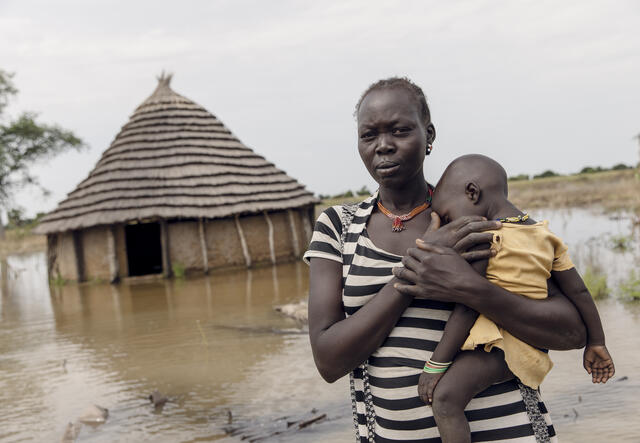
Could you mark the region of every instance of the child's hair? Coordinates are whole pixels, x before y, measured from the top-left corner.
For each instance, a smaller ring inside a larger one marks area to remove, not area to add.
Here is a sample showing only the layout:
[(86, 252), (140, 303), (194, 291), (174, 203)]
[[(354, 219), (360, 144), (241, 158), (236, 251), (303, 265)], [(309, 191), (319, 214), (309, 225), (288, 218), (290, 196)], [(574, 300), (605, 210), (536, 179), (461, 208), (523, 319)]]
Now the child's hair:
[(396, 88), (405, 90), (411, 94), (418, 104), (420, 109), (420, 113), (424, 123), (426, 124), (430, 122), (430, 111), (427, 102), (426, 97), (421, 88), (406, 77), (391, 77), (389, 78), (379, 80), (368, 87), (361, 96), (356, 105), (354, 116), (356, 116), (365, 97), (371, 92), (376, 90), (391, 89)]

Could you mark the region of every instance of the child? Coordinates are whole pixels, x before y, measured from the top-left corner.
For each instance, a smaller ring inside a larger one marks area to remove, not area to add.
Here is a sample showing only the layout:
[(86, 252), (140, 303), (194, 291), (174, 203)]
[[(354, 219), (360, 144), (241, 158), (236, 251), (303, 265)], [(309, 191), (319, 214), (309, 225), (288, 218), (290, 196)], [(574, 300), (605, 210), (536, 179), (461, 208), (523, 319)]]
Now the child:
[[(594, 383), (605, 382), (614, 374), (613, 362), (606, 347), (602, 326), (593, 300), (567, 254), (567, 249), (561, 240), (549, 231), (546, 222), (535, 222), (511, 203), (507, 198), (507, 178), (504, 170), (496, 161), (481, 155), (466, 155), (455, 160), (446, 169), (435, 190), (431, 208), (447, 223), (464, 215), (478, 215), (503, 222), (502, 228), (494, 232), (494, 240), (491, 246), (496, 252), (495, 257), (473, 265), (475, 269), (494, 283), (512, 292), (539, 299), (547, 297), (547, 280), (551, 275), (562, 291), (575, 305), (584, 320), (588, 333), (588, 342), (584, 352), (583, 364)], [(546, 351), (535, 348), (519, 340), (481, 315), (463, 305), (457, 305), (446, 325), (443, 336), (425, 367), (419, 381), (418, 392), (425, 403), (432, 403), (434, 416), (443, 442), (470, 442), (470, 432), (464, 409), (471, 398), (491, 385), (517, 376), (523, 384), (536, 389), (553, 366)]]

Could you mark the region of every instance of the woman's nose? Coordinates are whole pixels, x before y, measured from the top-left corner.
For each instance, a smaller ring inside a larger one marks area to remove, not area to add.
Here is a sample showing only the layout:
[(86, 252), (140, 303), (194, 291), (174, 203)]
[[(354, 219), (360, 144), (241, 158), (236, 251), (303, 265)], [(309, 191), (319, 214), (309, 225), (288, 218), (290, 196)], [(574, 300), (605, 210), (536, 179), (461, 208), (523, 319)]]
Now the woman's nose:
[(392, 141), (389, 138), (388, 134), (384, 133), (381, 133), (378, 138), (378, 142), (376, 148), (376, 153), (381, 154), (385, 154), (391, 152), (395, 152), (396, 148)]

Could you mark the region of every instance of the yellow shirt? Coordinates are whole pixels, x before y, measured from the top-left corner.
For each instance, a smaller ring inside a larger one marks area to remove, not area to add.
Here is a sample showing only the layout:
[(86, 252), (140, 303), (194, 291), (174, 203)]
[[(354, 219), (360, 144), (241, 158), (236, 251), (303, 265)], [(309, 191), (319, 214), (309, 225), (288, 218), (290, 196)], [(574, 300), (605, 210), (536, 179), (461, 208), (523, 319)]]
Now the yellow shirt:
[[(501, 229), (494, 232), (492, 247), (498, 253), (489, 260), (485, 276), (493, 283), (511, 292), (536, 299), (547, 298), (547, 281), (553, 271), (564, 271), (575, 267), (567, 253), (567, 246), (548, 229), (548, 221), (527, 225), (504, 222)], [(537, 388), (553, 365), (547, 354), (517, 339), (482, 315), (480, 315), (471, 330), (467, 339), (462, 347), (463, 350), (471, 350), (482, 344), (487, 352), (496, 346), (504, 351), (506, 361), (510, 369), (524, 384), (533, 388)]]

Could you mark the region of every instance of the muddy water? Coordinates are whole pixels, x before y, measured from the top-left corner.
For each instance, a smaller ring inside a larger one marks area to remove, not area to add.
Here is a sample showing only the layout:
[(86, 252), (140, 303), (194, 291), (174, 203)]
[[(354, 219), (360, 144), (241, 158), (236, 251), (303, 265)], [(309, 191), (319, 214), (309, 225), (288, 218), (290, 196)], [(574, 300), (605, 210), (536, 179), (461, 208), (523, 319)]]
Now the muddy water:
[[(48, 287), (44, 254), (12, 256), (3, 267), (0, 306), (0, 441), (60, 441), (67, 423), (75, 421), (90, 404), (99, 404), (111, 412), (105, 424), (81, 427), (77, 442), (149, 441), (172, 442), (220, 441), (233, 442), (248, 437), (287, 442), (353, 441), (347, 383), (344, 379), (328, 386), (315, 372), (306, 335), (299, 325), (275, 312), (272, 306), (304, 299), (308, 291), (307, 267), (300, 263), (172, 281), (151, 281), (110, 285), (97, 283)], [(598, 302), (610, 346), (618, 367), (615, 381), (594, 387), (581, 367), (581, 352), (552, 352), (556, 365), (542, 388), (562, 442), (640, 441), (640, 425), (636, 415), (640, 408), (640, 302), (628, 303), (613, 297)], [(550, 218), (552, 229), (568, 241), (579, 268), (598, 264), (607, 271), (612, 289), (633, 269), (640, 268), (640, 241), (628, 218), (613, 219), (583, 211), (541, 213), (536, 218)], [(634, 237), (630, 249), (615, 252), (610, 246), (611, 235)], [(153, 408), (146, 397), (156, 389), (170, 397), (164, 408)], [(297, 431), (297, 423), (287, 428), (287, 424), (324, 415), (326, 419)]]

